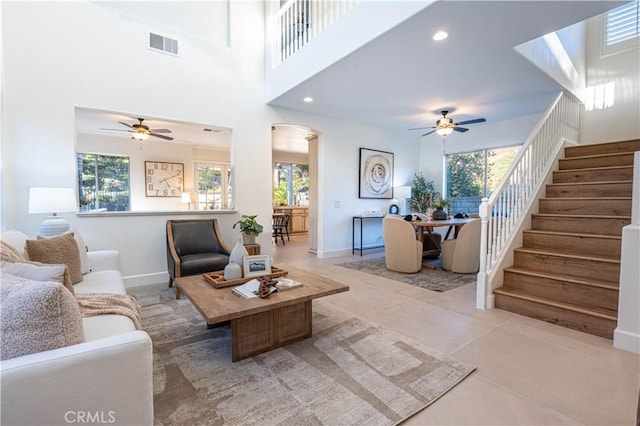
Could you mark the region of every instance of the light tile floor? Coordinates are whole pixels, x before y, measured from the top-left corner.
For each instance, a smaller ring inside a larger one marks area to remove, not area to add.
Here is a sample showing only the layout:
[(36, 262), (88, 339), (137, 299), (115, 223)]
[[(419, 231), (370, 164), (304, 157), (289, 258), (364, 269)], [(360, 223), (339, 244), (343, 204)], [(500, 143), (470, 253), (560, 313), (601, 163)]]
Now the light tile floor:
[[(640, 356), (613, 348), (611, 341), (496, 309), (480, 310), (475, 308), (475, 285), (469, 285), (440, 293), (337, 266), (334, 264), (361, 258), (357, 256), (320, 259), (306, 250), (306, 236), (293, 236), (285, 246), (274, 245), (273, 262), (300, 266), (349, 285), (351, 291), (321, 299), (325, 303), (330, 303), (477, 367), (476, 371), (433, 404), (403, 423), (407, 425), (480, 425), (549, 425), (572, 424), (607, 425), (634, 425), (636, 420), (640, 383)], [(363, 258), (382, 256), (382, 251), (366, 252)]]
[[(338, 263), (360, 259), (359, 255), (320, 259), (308, 252), (306, 236), (292, 236), (285, 246), (273, 244), (273, 260), (275, 264), (289, 264), (307, 269), (349, 285), (351, 291), (323, 298), (321, 303), (330, 303), (363, 318), (400, 333), (476, 367), (472, 374), (430, 406), (405, 421), (403, 425), (554, 425), (575, 424), (598, 425), (634, 425), (636, 421), (640, 383), (640, 356), (613, 348), (611, 341), (496, 309), (480, 310), (475, 308), (475, 284), (440, 293), (337, 266)], [(362, 258), (383, 256), (382, 250), (366, 252)]]

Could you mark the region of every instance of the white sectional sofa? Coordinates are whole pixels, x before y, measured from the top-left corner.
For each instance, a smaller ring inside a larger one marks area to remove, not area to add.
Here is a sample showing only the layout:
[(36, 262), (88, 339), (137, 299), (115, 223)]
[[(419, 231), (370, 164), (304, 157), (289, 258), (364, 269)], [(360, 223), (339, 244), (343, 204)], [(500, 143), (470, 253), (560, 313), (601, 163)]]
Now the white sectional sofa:
[[(89, 423), (104, 423), (116, 425), (153, 425), (152, 342), (145, 331), (136, 331), (133, 321), (127, 317), (119, 315), (99, 315), (82, 319), (84, 330), (85, 342), (55, 349), (21, 356), (1, 361), (1, 425), (61, 425)], [(91, 271), (83, 275), (83, 281), (73, 286), (75, 293), (112, 293), (125, 294), (125, 286), (120, 272), (118, 252), (111, 250), (87, 252)], [(28, 236), (16, 231), (11, 231), (2, 235), (2, 241), (21, 251)]]

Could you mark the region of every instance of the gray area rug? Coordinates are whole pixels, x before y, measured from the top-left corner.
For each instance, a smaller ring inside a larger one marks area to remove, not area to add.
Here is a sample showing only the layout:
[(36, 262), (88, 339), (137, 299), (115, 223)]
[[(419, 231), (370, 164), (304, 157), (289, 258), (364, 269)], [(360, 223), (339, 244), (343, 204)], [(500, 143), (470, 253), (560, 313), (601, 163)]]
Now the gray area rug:
[(161, 292), (158, 304), (148, 298), (140, 303), (153, 303), (142, 307), (143, 328), (151, 335), (154, 351), (154, 425), (394, 425), (429, 405), (471, 373), (474, 368), (409, 339), (319, 301), (314, 301), (313, 336), (303, 341), (234, 363), (231, 362), (230, 325), (207, 329), (203, 319), (187, 299), (175, 300), (173, 290)]
[(476, 274), (459, 274), (443, 270), (440, 268), (433, 270), (423, 269), (417, 273), (413, 274), (408, 274), (386, 270), (385, 257), (337, 264), (339, 266), (364, 272), (369, 274), (383, 277), (435, 291), (442, 292), (468, 284), (476, 282)]

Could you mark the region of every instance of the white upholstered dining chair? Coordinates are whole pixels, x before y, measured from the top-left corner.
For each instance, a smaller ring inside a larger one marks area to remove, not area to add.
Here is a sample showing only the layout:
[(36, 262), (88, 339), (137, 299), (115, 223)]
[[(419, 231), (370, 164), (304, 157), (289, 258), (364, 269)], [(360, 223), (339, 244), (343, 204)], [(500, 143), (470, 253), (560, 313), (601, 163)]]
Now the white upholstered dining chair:
[(456, 239), (449, 239), (442, 242), (442, 269), (459, 273), (475, 273), (479, 270), (480, 249), (481, 219), (475, 219), (462, 226)]
[(421, 270), (422, 264), (422, 255), (423, 247), (421, 242), (417, 240), (415, 231), (413, 226), (402, 218), (390, 215), (383, 218), (383, 229), (386, 265), (387, 269), (399, 272), (410, 273), (415, 273)]

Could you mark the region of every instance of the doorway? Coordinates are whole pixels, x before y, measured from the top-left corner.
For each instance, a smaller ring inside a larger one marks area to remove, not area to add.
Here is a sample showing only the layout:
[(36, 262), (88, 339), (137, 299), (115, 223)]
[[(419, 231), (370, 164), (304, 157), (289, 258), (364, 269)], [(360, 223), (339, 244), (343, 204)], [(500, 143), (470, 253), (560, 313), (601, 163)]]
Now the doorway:
[(318, 133), (312, 129), (298, 125), (282, 123), (272, 125), (272, 164), (273, 168), (272, 201), (274, 214), (287, 214), (289, 221), (289, 236), (284, 236), (284, 244), (279, 237), (277, 243), (272, 239), (274, 259), (298, 257), (308, 255), (317, 251), (317, 230), (318, 194), (317, 149)]

